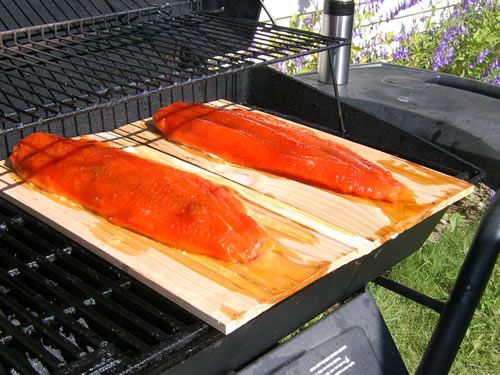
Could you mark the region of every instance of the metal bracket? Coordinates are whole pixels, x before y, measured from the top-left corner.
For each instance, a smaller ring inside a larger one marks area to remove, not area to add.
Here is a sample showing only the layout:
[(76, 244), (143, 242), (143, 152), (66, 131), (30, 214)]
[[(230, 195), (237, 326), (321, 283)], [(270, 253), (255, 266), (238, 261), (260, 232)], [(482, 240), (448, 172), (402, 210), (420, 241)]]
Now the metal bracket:
[(276, 21), (273, 17), (269, 10), (267, 8), (264, 3), (264, 0), (260, 0), (260, 5), (261, 3), (262, 8), (265, 12), (269, 18), (271, 22), (275, 25), (276, 25)]
[(336, 103), (339, 125), (343, 136), (346, 132), (346, 130), (344, 122), (343, 113), (338, 90), (338, 86), (336, 81), (336, 77), (335, 70), (333, 63), (334, 59), (333, 48), (332, 48), (328, 50), (328, 52), (333, 80), (333, 85)]
[(498, 190), (494, 199), (491, 203), (483, 218), (466, 257), (444, 310), (441, 315), (415, 374), (443, 374), (448, 373), (450, 369), (472, 319), (474, 312), (478, 306), (497, 260), (500, 249), (500, 190)]
[(379, 276), (379, 277), (372, 281), (378, 285), (383, 287), (424, 306), (435, 311), (440, 314), (444, 310), (445, 304), (441, 301), (435, 299), (417, 291), (404, 285), (387, 278), (383, 276)]
[(500, 189), (485, 214), (455, 282), (453, 289), (446, 303), (442, 302), (396, 282), (381, 276), (374, 280), (375, 283), (437, 312), (441, 315), (415, 374), (444, 374), (449, 372), (476, 309), (479, 304), (496, 262), (500, 248)]

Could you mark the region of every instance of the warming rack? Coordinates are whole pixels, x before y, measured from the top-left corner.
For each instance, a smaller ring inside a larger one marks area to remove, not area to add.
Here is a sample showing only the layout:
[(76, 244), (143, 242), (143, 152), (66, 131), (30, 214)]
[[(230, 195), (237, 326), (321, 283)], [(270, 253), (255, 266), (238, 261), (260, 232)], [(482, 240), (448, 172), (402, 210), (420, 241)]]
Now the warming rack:
[[(182, 8), (164, 5), (100, 16), (0, 32), (0, 135), (18, 131), (45, 123), (142, 97), (173, 87), (178, 87), (236, 72), (346, 45), (349, 41), (275, 25), (228, 17), (222, 14), (201, 12), (183, 14)], [(194, 6), (190, 1), (184, 4)]]

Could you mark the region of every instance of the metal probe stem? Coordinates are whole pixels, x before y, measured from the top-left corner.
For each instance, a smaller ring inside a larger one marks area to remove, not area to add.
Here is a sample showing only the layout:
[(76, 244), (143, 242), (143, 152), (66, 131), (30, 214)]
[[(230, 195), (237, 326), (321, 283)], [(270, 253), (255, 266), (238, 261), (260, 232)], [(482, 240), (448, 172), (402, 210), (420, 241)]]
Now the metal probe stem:
[(333, 49), (329, 49), (328, 51), (330, 63), (330, 68), (332, 73), (333, 81), (334, 92), (336, 101), (337, 111), (339, 119), (339, 124), (341, 129), (342, 135), (345, 135), (346, 131), (344, 123), (343, 114), (343, 113), (339, 96), (338, 87), (336, 80), (335, 70), (333, 61)]
[(272, 23), (272, 24), (276, 25), (276, 21), (275, 20), (268, 9), (267, 8), (264, 4), (264, 0), (260, 0), (260, 3), (262, 7)]

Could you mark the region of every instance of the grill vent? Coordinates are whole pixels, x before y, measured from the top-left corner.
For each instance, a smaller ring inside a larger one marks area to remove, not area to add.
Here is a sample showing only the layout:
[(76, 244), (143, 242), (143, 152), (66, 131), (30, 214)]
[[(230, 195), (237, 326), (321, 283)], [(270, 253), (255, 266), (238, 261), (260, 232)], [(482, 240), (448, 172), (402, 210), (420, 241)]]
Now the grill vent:
[(88, 251), (75, 244), (43, 223), (32, 218), (5, 201), (0, 200), (0, 256), (2, 260), (0, 267), (0, 374), (16, 371), (20, 373), (70, 373), (83, 372), (108, 373), (145, 370), (151, 365), (170, 366), (182, 360), (183, 356), (209, 344), (220, 336), (214, 330), (177, 306)]

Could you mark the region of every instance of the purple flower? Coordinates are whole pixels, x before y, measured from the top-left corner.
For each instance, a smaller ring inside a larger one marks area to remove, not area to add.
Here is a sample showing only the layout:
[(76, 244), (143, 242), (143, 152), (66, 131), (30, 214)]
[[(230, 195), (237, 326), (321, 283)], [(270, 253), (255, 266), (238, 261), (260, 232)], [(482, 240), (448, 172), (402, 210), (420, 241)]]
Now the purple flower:
[(447, 66), (452, 60), (455, 52), (454, 47), (447, 44), (441, 41), (434, 51), (432, 62), (432, 66), (433, 70), (438, 70), (443, 67)]
[(464, 0), (462, 3), (462, 8), (465, 12), (466, 14), (469, 10), (469, 7), (475, 5), (475, 1), (473, 0)]
[(488, 81), (488, 83), (495, 85), (500, 86), (500, 75), (498, 75), (493, 79)]
[(491, 66), (487, 65), (482, 73), (480, 78), (483, 79), (487, 78), (491, 73)]
[(314, 15), (310, 14), (304, 19), (303, 20), (303, 24), (308, 27), (310, 28), (313, 24), (313, 16)]
[[(462, 4), (461, 9), (463, 9), (466, 14), (471, 8), (483, 7), (484, 5), (489, 6), (491, 5), (491, 0), (463, 0), (461, 6)], [(460, 9), (460, 6), (456, 8)]]
[(357, 7), (356, 12), (357, 13), (365, 14), (368, 12), (377, 14), (376, 13), (379, 11), (381, 6), (384, 2), (384, 0), (366, 0), (368, 1), (360, 2), (355, 2), (355, 6)]
[(405, 61), (409, 61), (409, 51), (406, 47), (402, 46), (404, 47), (399, 46), (394, 52), (393, 57), (396, 60)]
[(282, 61), (275, 64), (275, 65), (278, 70), (283, 73), (287, 70), (286, 69), (285, 62)]
[(500, 65), (500, 57), (495, 59), (492, 62), (486, 66), (483, 71), (480, 78), (484, 80), (491, 75), (499, 71)]
[(492, 189), (489, 190), (488, 198), (490, 201), (493, 200), (494, 196), (495, 198), (496, 192), (496, 191)]
[(432, 61), (432, 67), (434, 70), (438, 70), (446, 66), (452, 62), (455, 51), (455, 46), (457, 45), (460, 38), (467, 34), (467, 29), (462, 25), (458, 27), (457, 26), (446, 29), (442, 33), (440, 41), (435, 49)]
[(359, 37), (361, 36), (361, 30), (358, 28), (357, 28), (353, 30), (352, 38)]
[(469, 70), (474, 70), (475, 66), (473, 62), (470, 62), (469, 65)]
[(301, 13), (305, 12), (307, 8), (311, 5), (311, 0), (303, 0), (298, 2), (299, 8), (299, 13)]
[(303, 58), (301, 57), (295, 59), (295, 66), (297, 70), (300, 70), (302, 68), (303, 62)]
[(461, 27), (453, 27), (449, 29), (445, 29), (443, 33), (441, 41), (442, 40), (443, 42), (443, 40), (449, 43), (456, 43), (457, 36), (458, 37), (464, 35), (467, 31), (464, 25), (459, 26)]
[(416, 5), (422, 1), (423, 0), (404, 0), (397, 4), (395, 8), (391, 9), (387, 15), (386, 16), (386, 20), (390, 20), (395, 18), (399, 13)]
[(478, 56), (477, 59), (477, 63), (478, 65), (483, 63), (485, 60), (485, 59), (489, 53), (489, 51), (490, 50), (486, 49), (482, 51), (481, 51)]
[(471, 8), (473, 8), (478, 5), (481, 5), (482, 0), (463, 0), (462, 4), (462, 8), (466, 14)]

